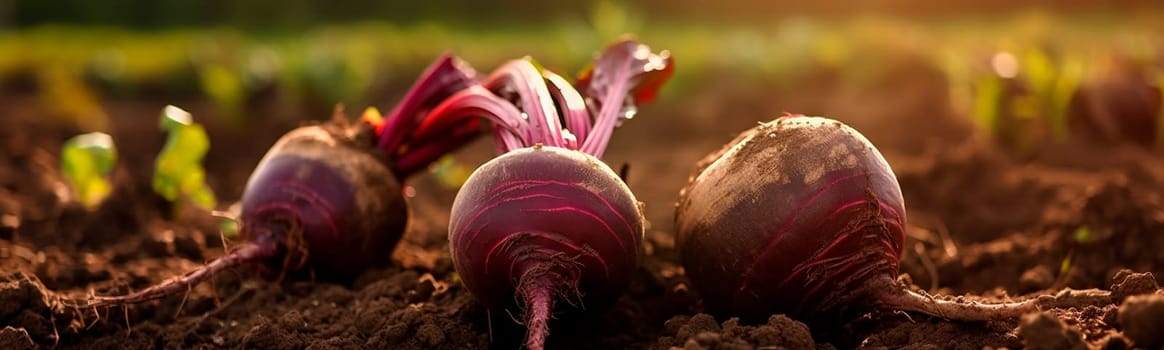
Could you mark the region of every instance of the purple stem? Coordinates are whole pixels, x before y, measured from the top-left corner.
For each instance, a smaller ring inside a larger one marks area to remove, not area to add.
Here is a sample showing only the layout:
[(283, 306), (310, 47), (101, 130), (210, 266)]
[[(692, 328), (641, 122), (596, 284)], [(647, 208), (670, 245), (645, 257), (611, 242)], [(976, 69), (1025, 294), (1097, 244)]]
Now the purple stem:
[(463, 120), (442, 133), (442, 139), (416, 145), (394, 162), (396, 173), (405, 177), (421, 170), (438, 160), (443, 156), (471, 142), (480, 133), (476, 119)]
[(410, 143), (413, 130), (422, 119), (429, 119), (435, 117), (430, 114), (426, 115), (422, 114), (424, 110), (440, 102), (449, 96), (474, 84), (476, 72), (464, 62), (449, 54), (445, 54), (432, 64), (412, 86), (404, 98), (385, 119), (382, 130), (378, 130), (379, 140), (377, 146), (391, 158), (398, 156), (401, 148)]
[(547, 70), (542, 73), (545, 78), (550, 84), (550, 92), (564, 112), (566, 128), (574, 135), (576, 144), (566, 148), (577, 149), (577, 144), (586, 139), (591, 127), (591, 118), (584, 99), (581, 95), (566, 79), (555, 73)]
[(580, 150), (601, 159), (617, 121), (621, 116), (622, 110), (629, 91), (628, 83), (630, 72), (631, 61), (627, 61), (615, 71), (616, 76), (613, 80), (613, 86), (607, 90), (608, 94), (602, 98), (601, 108), (596, 119), (593, 135), (584, 140)]
[(499, 68), (481, 84), (502, 97), (511, 92), (516, 93), (523, 112), (527, 115), (532, 131), (526, 140), (529, 146), (539, 143), (549, 146), (563, 147), (561, 127), (551, 94), (545, 80), (537, 68), (527, 60), (521, 59), (509, 61)]
[(493, 133), (502, 135), (501, 142), (507, 149), (511, 149), (524, 147), (522, 140), (529, 139), (528, 131), (520, 126), (524, 122), (521, 117), (521, 112), (511, 103), (495, 95), (481, 86), (474, 85), (455, 94), (434, 108), (430, 113), (430, 118), (426, 119), (416, 130), (416, 138), (422, 140), (443, 136), (440, 131), (446, 130), (458, 123), (471, 118), (484, 117), (505, 131)]
[(575, 87), (580, 90), (591, 113), (595, 113), (592, 129), (587, 132), (579, 151), (601, 158), (608, 144), (614, 129), (618, 126), (621, 119), (629, 119), (627, 108), (634, 108), (636, 103), (651, 101), (661, 87), (675, 71), (669, 52), (652, 53), (648, 47), (630, 38), (626, 38), (608, 46), (596, 60), (580, 75), (575, 83)]

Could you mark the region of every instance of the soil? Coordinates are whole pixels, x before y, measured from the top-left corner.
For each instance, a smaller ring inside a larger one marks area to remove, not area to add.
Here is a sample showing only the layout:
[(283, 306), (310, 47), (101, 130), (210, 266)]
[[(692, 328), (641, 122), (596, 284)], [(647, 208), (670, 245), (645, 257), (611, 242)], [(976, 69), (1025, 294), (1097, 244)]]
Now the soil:
[[(699, 82), (702, 92), (686, 98), (668, 97), (640, 109), (639, 115), (616, 131), (605, 160), (616, 169), (629, 164), (628, 184), (644, 204), (648, 223), (644, 260), (625, 296), (612, 308), (581, 318), (555, 319), (551, 325), (548, 349), (901, 349), (1088, 349), (1160, 348), (1164, 298), (1156, 277), (1164, 274), (1164, 159), (1131, 145), (1056, 144), (1021, 158), (1005, 152), (976, 131), (948, 105), (944, 82), (932, 72), (889, 72), (867, 84), (848, 84), (827, 74), (808, 74), (796, 85), (711, 80)], [(52, 117), (34, 95), (10, 92), (0, 98), (0, 251), (0, 348), (233, 349), (519, 349), (525, 332), (512, 318), (519, 311), (486, 310), (458, 284), (446, 245), (448, 210), (457, 191), (425, 173), (410, 180), (412, 216), (405, 238), (390, 255), (394, 266), (366, 272), (352, 285), (306, 281), (272, 282), (250, 278), (242, 271), (227, 272), (183, 295), (107, 311), (66, 308), (60, 298), (126, 293), (178, 275), (222, 254), (231, 241), (221, 238), (213, 217), (173, 206), (151, 192), (151, 160), (164, 141), (155, 119), (164, 104), (176, 104), (193, 112), (209, 129), (212, 147), (207, 159), (208, 181), (225, 203), (236, 200), (253, 166), (276, 138), (304, 119), (324, 119), (327, 115), (298, 112), (277, 100), (251, 105), (254, 118), (241, 128), (215, 118), (214, 108), (201, 99), (107, 99), (104, 104), (121, 157), (114, 173), (115, 192), (99, 207), (88, 211), (75, 204), (57, 169), (60, 143), (81, 131), (64, 119)], [(780, 314), (763, 324), (747, 324), (702, 313), (699, 296), (689, 286), (675, 252), (672, 226), (673, 204), (696, 161), (757, 122), (772, 119), (784, 111), (834, 117), (858, 129), (883, 151), (901, 182), (909, 215), (907, 250), (901, 261), (901, 280), (919, 291), (986, 301), (1003, 301), (1073, 289), (1098, 288), (1114, 292), (1111, 304), (1042, 311), (1016, 320), (969, 323), (903, 313), (872, 313), (833, 332), (819, 332)], [(488, 159), (494, 150), (486, 138), (456, 154), (468, 167)], [(378, 101), (395, 101), (402, 91), (398, 88), (381, 91)]]

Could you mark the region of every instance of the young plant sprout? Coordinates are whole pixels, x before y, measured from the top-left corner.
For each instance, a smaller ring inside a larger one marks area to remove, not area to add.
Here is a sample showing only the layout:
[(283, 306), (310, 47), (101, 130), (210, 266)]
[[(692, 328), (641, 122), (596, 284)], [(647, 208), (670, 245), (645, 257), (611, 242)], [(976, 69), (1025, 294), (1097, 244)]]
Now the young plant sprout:
[[(313, 280), (350, 281), (367, 269), (386, 266), (406, 226), (409, 214), (406, 201), (401, 192), (401, 182), (448, 152), (471, 141), (479, 134), (476, 120), (460, 120), (441, 129), (429, 130), (429, 139), (419, 140), (414, 137), (419, 122), (451, 117), (427, 111), (444, 99), (474, 83), (476, 73), (459, 59), (445, 55), (428, 68), (404, 99), (386, 119), (375, 113), (366, 113), (361, 123), (349, 123), (339, 109), (331, 121), (304, 126), (290, 131), (277, 141), (258, 164), (248, 181), (242, 195), (238, 221), (240, 242), (235, 244), (226, 255), (184, 275), (127, 295), (95, 297), (88, 306), (119, 305), (142, 302), (180, 293), (228, 268), (247, 265), (262, 278), (277, 280), (310, 276)], [(190, 154), (178, 154), (173, 164), (189, 164)], [(187, 182), (177, 179), (167, 183), (173, 186)]]
[[(520, 307), (528, 332), (526, 343), (529, 349), (540, 350), (544, 347), (555, 302), (564, 301), (580, 309), (595, 310), (611, 305), (626, 288), (638, 262), (645, 221), (637, 199), (620, 177), (600, 159), (612, 132), (620, 121), (633, 117), (636, 103), (648, 103), (674, 70), (669, 52), (657, 54), (635, 40), (625, 39), (610, 45), (573, 85), (551, 71), (540, 71), (527, 59), (512, 60), (494, 72), (477, 87), (466, 90), (437, 107), (464, 110), (460, 115), (471, 117), (482, 114), (492, 120), (499, 156), (476, 168), (453, 200), (449, 237), (454, 265), (468, 291), (490, 308)], [(435, 126), (438, 120), (425, 121)]]
[(976, 321), (1010, 318), (1047, 308), (1111, 303), (1110, 293), (1096, 290), (1070, 290), (1017, 302), (989, 304), (928, 296), (911, 291), (896, 281), (906, 222), (906, 212), (899, 184), (886, 159), (863, 135), (843, 123), (828, 118), (788, 115), (745, 131), (729, 144), (700, 161), (688, 185), (681, 191), (676, 209), (677, 247), (686, 273), (711, 313), (752, 321), (765, 320), (772, 314), (783, 314), (815, 325), (836, 325), (874, 310), (917, 312), (955, 320)]
[(93, 208), (106, 198), (112, 190), (108, 175), (113, 168), (117, 160), (117, 152), (112, 137), (105, 133), (93, 132), (76, 136), (66, 141), (62, 147), (61, 162), (61, 168), (64, 176), (70, 185), (82, 205), (88, 208)]
[(171, 202), (188, 201), (197, 207), (206, 210), (212, 209), (218, 204), (213, 190), (205, 183), (205, 171), (202, 166), (202, 161), (209, 148), (209, 139), (203, 126), (194, 122), (190, 113), (175, 106), (169, 105), (163, 109), (160, 118), (160, 128), (168, 133), (166, 144), (157, 157), (155, 163), (155, 171), (152, 183), (155, 192)]

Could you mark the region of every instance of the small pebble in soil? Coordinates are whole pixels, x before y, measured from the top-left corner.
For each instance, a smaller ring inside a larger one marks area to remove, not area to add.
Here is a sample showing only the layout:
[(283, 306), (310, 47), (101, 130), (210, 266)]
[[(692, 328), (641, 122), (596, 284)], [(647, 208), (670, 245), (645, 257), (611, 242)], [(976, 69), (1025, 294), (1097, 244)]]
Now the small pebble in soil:
[(1124, 269), (1116, 273), (1113, 279), (1114, 283), (1111, 287), (1112, 297), (1117, 303), (1123, 302), (1129, 296), (1156, 292), (1159, 288), (1156, 280), (1152, 272), (1136, 273), (1130, 270)]
[(1083, 340), (1083, 334), (1079, 329), (1068, 325), (1054, 315), (1048, 312), (1039, 312), (1026, 315), (1022, 318), (1018, 329), (1018, 333), (1027, 349), (1036, 350), (1070, 349), (1075, 350), (1084, 350), (1089, 349)]
[(1164, 323), (1164, 294), (1155, 293), (1136, 295), (1128, 297), (1119, 309), (1118, 321), (1125, 335), (1131, 339), (1136, 348), (1157, 349), (1164, 347), (1164, 334), (1161, 330)]

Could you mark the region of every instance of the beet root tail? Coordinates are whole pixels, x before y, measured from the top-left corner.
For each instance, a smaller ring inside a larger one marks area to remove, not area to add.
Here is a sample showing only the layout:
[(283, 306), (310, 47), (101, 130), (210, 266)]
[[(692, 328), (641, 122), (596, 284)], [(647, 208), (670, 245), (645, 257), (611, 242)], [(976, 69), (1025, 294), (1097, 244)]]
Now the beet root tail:
[(521, 295), (525, 305), (525, 318), (527, 329), (526, 345), (529, 350), (543, 350), (546, 339), (549, 333), (549, 327), (548, 323), (552, 315), (553, 296), (556, 289), (555, 282), (556, 274), (543, 274), (525, 281), (520, 286)]
[(224, 270), (249, 262), (271, 257), (276, 253), (274, 248), (247, 242), (239, 245), (228, 254), (184, 275), (172, 278), (164, 282), (130, 294), (121, 296), (94, 296), (85, 307), (100, 307), (117, 305), (134, 304), (159, 299), (189, 290), (194, 286), (211, 278)]
[(911, 291), (890, 281), (872, 283), (889, 284), (874, 289), (884, 291), (876, 300), (881, 309), (923, 313), (952, 320), (967, 321), (985, 321), (1017, 318), (1026, 314), (1050, 309), (1080, 307), (1091, 305), (1102, 306), (1113, 302), (1110, 292), (1097, 289), (1078, 290), (1065, 289), (1054, 295), (1045, 295), (1021, 301), (998, 303), (984, 303), (962, 300), (945, 300)]

